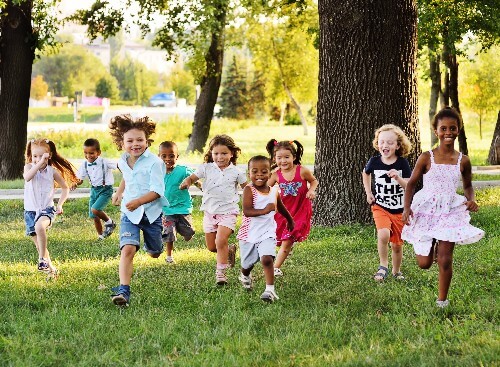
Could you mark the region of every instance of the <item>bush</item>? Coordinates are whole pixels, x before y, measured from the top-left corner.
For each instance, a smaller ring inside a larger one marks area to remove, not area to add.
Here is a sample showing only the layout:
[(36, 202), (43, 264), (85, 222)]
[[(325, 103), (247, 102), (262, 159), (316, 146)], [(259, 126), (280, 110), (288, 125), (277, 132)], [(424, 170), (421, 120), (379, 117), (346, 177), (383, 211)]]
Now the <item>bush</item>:
[(301, 120), (297, 113), (290, 114), (290, 113), (285, 116), (285, 125), (301, 125)]

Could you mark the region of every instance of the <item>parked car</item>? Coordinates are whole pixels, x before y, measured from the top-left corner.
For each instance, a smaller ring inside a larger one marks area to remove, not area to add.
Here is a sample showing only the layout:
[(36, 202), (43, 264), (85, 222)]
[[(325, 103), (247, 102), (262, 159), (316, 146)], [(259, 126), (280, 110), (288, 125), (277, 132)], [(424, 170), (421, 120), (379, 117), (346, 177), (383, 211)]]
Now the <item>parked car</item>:
[(159, 93), (152, 96), (149, 100), (149, 105), (152, 107), (175, 107), (177, 103), (175, 92), (162, 92), (164, 93)]

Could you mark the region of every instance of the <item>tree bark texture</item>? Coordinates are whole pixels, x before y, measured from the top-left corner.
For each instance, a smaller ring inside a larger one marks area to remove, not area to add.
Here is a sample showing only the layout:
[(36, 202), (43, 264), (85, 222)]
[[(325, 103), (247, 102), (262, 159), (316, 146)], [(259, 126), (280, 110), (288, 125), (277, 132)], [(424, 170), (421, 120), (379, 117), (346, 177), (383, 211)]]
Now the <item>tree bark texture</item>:
[[(454, 49), (448, 58), (449, 76), (450, 74), (449, 83), (449, 94), (451, 103), (451, 107), (461, 114), (459, 102), (458, 85), (458, 70), (459, 65), (457, 61), (456, 55), (456, 51)], [(459, 134), (458, 139), (459, 145), (459, 149), (463, 154), (468, 155), (467, 140), (465, 130), (465, 126), (463, 126)]]
[(488, 158), (488, 163), (492, 165), (500, 165), (500, 110), (498, 113), (497, 120), (490, 148)]
[(33, 33), (31, 22), (32, 1), (25, 1), (15, 6), (12, 1), (7, 1), (7, 5), (2, 11), (0, 27), (0, 118), (3, 128), (0, 137), (0, 180), (9, 180), (21, 177), (25, 161), (24, 156), (27, 134), (27, 126), (31, 79), (32, 65), (34, 58), (35, 42), (36, 38)]
[(433, 118), (437, 111), (438, 102), (440, 97), (441, 92), (441, 79), (440, 62), (440, 58), (431, 50), (429, 57), (429, 62), (431, 85), (431, 89), (429, 105), (429, 116), (430, 128), (431, 144), (430, 148), (437, 144), (438, 140), (435, 134), (432, 126), (432, 122)]
[(420, 153), (420, 140), (418, 128), (416, 59), (417, 43), (416, 5), (414, 0), (349, 0), (341, 2), (330, 0), (319, 0), (320, 33), (318, 116), (316, 141), (315, 174), (319, 180), (318, 193), (314, 203), (314, 224), (328, 226), (356, 222), (371, 222), (371, 215), (361, 180), (361, 173), (369, 158), (376, 153), (372, 146), (375, 130), (382, 125), (390, 123), (400, 126), (408, 136), (413, 145), (414, 149), (409, 159), (412, 166)]
[(211, 36), (211, 42), (208, 51), (205, 56), (206, 66), (206, 70), (205, 75), (201, 83), (201, 90), (196, 105), (192, 134), (190, 135), (187, 150), (189, 152), (197, 151), (202, 152), (208, 138), (215, 107), (221, 82), (223, 63), (225, 34), (224, 33), (226, 14), (226, 8), (218, 14), (217, 19), (218, 24), (220, 24), (220, 28), (214, 31)]

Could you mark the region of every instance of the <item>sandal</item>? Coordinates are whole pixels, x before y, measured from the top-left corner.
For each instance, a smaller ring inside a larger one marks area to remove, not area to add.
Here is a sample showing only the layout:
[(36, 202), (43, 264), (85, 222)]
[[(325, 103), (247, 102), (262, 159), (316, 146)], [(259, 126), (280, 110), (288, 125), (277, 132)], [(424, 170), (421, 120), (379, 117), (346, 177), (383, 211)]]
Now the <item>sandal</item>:
[(398, 272), (394, 274), (392, 274), (392, 275), (394, 279), (399, 280), (403, 280), (406, 278), (404, 277), (402, 272)]
[[(374, 274), (373, 278), (375, 281), (380, 282), (384, 281), (387, 277), (388, 273), (388, 268), (380, 265), (377, 270), (379, 270)], [(383, 273), (380, 270), (386, 271)], [(378, 277), (380, 278), (377, 278)]]

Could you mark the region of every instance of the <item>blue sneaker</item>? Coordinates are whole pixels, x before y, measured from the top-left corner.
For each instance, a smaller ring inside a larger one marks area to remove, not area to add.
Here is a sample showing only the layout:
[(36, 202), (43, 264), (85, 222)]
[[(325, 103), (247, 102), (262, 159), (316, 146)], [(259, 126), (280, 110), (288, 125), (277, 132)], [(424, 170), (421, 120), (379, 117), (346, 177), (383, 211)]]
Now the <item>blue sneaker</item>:
[(130, 287), (121, 285), (120, 286), (111, 288), (113, 289), (111, 290), (116, 293), (111, 295), (112, 299), (112, 301), (115, 305), (125, 307), (129, 306), (130, 294)]
[(50, 272), (50, 268), (47, 260), (43, 258), (40, 258), (38, 264), (38, 268), (37, 266), (38, 271), (40, 271), (46, 273)]

